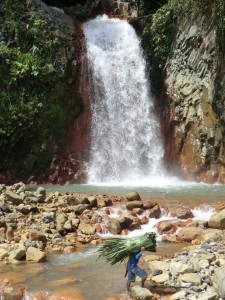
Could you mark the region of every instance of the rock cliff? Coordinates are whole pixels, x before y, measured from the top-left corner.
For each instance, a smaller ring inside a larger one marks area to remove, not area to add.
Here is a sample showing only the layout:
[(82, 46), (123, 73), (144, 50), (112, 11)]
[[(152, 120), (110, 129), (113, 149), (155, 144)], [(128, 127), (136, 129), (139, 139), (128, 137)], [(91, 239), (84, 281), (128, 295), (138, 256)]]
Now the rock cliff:
[(213, 11), (212, 16), (199, 14), (196, 18), (184, 17), (179, 21), (178, 28), (165, 68), (166, 74), (165, 81), (170, 113), (169, 127), (166, 138), (166, 155), (175, 161), (178, 158), (180, 166), (185, 177), (191, 180), (197, 180), (207, 182), (225, 182), (224, 169), (225, 164), (224, 151), (224, 122), (225, 118), (224, 111), (224, 62), (221, 48), (219, 42), (221, 39), (221, 34), (214, 22)]

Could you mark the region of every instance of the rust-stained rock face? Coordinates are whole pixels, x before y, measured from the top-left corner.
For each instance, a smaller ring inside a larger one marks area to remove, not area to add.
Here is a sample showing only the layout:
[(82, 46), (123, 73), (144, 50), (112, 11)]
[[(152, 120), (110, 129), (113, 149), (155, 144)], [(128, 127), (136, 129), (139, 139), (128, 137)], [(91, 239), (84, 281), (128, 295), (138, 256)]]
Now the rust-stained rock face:
[(224, 104), (223, 97), (221, 91), (223, 84), (219, 83), (218, 78), (222, 81), (221, 70), (223, 64), (218, 43), (218, 31), (214, 24), (207, 18), (199, 15), (195, 20), (191, 20), (183, 19), (178, 26), (178, 31), (168, 60), (166, 66), (166, 83), (170, 109), (170, 117), (166, 139), (166, 157), (172, 161), (178, 161), (183, 171), (183, 175), (188, 179), (193, 180), (197, 180), (211, 183), (216, 182), (225, 182), (224, 171), (224, 167), (223, 120), (224, 116), (223, 112)]

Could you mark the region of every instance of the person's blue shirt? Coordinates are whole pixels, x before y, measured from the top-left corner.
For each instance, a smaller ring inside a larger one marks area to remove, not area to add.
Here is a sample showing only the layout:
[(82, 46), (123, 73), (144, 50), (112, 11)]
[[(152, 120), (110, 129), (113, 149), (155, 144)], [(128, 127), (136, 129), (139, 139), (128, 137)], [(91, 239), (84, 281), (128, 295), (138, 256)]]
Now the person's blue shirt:
[(142, 253), (140, 252), (136, 253), (134, 253), (129, 256), (128, 264), (127, 265), (127, 269), (131, 269), (131, 270), (137, 267), (138, 262), (140, 258), (142, 255)]

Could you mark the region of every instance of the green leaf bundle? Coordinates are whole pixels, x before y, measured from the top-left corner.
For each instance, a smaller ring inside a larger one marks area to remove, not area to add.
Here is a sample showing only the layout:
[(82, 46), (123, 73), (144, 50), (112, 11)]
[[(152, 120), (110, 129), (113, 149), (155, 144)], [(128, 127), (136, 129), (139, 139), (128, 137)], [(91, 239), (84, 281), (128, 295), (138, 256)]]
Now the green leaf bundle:
[(105, 239), (105, 242), (98, 249), (99, 255), (99, 259), (102, 255), (106, 260), (106, 261), (112, 265), (122, 261), (131, 254), (134, 253), (140, 252), (141, 248), (141, 247), (145, 247), (145, 250), (148, 251), (155, 252), (156, 250), (156, 234), (154, 233), (146, 233), (142, 235), (129, 238), (122, 237), (112, 238)]

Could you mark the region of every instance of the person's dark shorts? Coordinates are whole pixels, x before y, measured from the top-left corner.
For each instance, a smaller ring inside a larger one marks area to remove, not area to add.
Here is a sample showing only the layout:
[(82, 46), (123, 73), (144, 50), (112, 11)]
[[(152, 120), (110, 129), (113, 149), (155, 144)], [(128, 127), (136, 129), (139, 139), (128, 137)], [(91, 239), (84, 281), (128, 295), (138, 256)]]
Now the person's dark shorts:
[(146, 278), (148, 276), (147, 272), (139, 267), (137, 267), (131, 270), (129, 268), (128, 273), (128, 281), (131, 282), (135, 282), (135, 280), (136, 276), (140, 277), (142, 279)]

